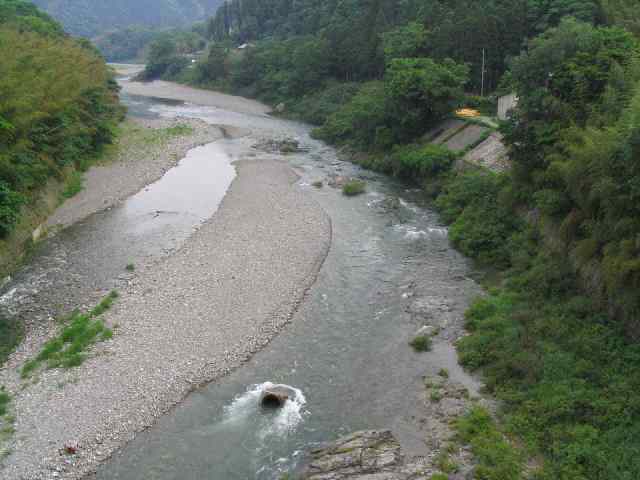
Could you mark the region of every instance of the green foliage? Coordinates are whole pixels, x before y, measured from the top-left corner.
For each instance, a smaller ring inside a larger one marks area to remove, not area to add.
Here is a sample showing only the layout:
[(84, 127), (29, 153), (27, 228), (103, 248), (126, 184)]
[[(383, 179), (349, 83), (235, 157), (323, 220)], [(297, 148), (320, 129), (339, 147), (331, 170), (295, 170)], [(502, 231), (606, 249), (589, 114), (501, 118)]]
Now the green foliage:
[(467, 414), (456, 420), (455, 427), (458, 436), (461, 441), (470, 445), (477, 464), (474, 470), (474, 478), (484, 480), (521, 480), (524, 469), (524, 459), (522, 453), (512, 446), (502, 433), (498, 429), (490, 414), (486, 409), (476, 406)]
[(577, 270), (586, 267), (600, 272), (600, 293), (623, 320), (632, 336), (640, 330), (637, 320), (640, 309), (640, 296), (636, 294), (640, 286), (640, 211), (639, 207), (640, 164), (640, 44), (629, 33), (619, 28), (595, 27), (570, 19), (531, 42), (529, 50), (514, 62), (513, 79), (519, 93), (519, 105), (514, 118), (504, 129), (514, 163), (515, 183), (522, 201), (531, 205), (558, 224), (567, 250), (575, 254)]
[(566, 257), (541, 253), (528, 258), (518, 269), (508, 276), (505, 288), (477, 301), (467, 314), (468, 327), (472, 334), (459, 342), (460, 357), (463, 364), (472, 368), (483, 368), (488, 389), (505, 402), (507, 427), (522, 436), (529, 447), (545, 455), (546, 462), (542, 478), (605, 478), (613, 480), (636, 478), (640, 473), (638, 457), (640, 409), (640, 351), (637, 344), (627, 342), (619, 326), (606, 320), (593, 300), (581, 294)]
[(358, 92), (360, 85), (356, 83), (349, 83), (329, 82), (324, 88), (315, 92), (305, 95), (292, 103), (286, 105), (289, 114), (314, 125), (324, 125), (330, 117), (346, 105)]
[(18, 320), (0, 317), (0, 365), (4, 364), (9, 356), (22, 339), (23, 335), (23, 330), (22, 325)]
[(106, 32), (93, 40), (108, 62), (122, 62), (136, 60), (142, 58), (144, 50), (152, 41), (156, 39), (159, 33), (158, 31), (144, 26), (136, 25)]
[(74, 171), (67, 182), (66, 186), (62, 193), (63, 198), (67, 199), (71, 198), (81, 192), (83, 188), (83, 178), (81, 173), (77, 171)]
[[(96, 52), (83, 41), (77, 41), (62, 35), (60, 27), (47, 16), (39, 13), (32, 5), (13, 0), (0, 0), (0, 44), (4, 47), (0, 64), (0, 199), (0, 239), (10, 234), (19, 220), (21, 209), (38, 188), (42, 187), (50, 176), (61, 178), (69, 167), (85, 168), (89, 159), (113, 138), (115, 125), (121, 117), (122, 111), (118, 105), (117, 87), (106, 65)], [(34, 18), (39, 19), (37, 25), (31, 25)]]
[(345, 196), (351, 197), (360, 195), (366, 192), (366, 182), (359, 180), (351, 180), (343, 185), (342, 191)]
[(385, 59), (387, 63), (395, 59), (422, 57), (426, 50), (426, 44), (429, 33), (423, 24), (416, 22), (411, 22), (405, 25), (402, 25), (390, 31), (383, 34), (383, 44)]
[(411, 340), (410, 345), (417, 352), (429, 352), (432, 348), (432, 341), (430, 337), (426, 335), (420, 335)]
[(0, 25), (10, 25), (21, 31), (32, 31), (43, 35), (58, 36), (63, 35), (63, 28), (48, 15), (40, 10), (30, 2), (22, 0), (0, 0)]
[(97, 318), (108, 310), (118, 296), (117, 292), (113, 291), (88, 313), (81, 313), (77, 311), (72, 314), (67, 324), (57, 336), (46, 342), (37, 356), (24, 364), (21, 370), (21, 378), (28, 378), (41, 364), (46, 363), (48, 368), (73, 368), (82, 364), (86, 358), (88, 349), (97, 342), (108, 340), (113, 336), (112, 330), (106, 327), (102, 321)]
[(463, 253), (484, 263), (500, 268), (509, 267), (510, 261), (511, 237), (522, 229), (521, 222), (508, 205), (502, 199), (502, 191), (509, 178), (488, 172), (470, 170), (450, 177), (445, 183), (441, 195), (437, 198), (436, 205), (444, 221), (451, 224), (450, 237), (452, 241)]
[(143, 80), (151, 80), (159, 78), (170, 79), (179, 74), (190, 62), (188, 59), (178, 53), (176, 44), (170, 37), (163, 37), (150, 43), (145, 70), (138, 77)]
[(419, 181), (435, 177), (449, 170), (455, 161), (457, 157), (455, 153), (442, 146), (433, 144), (425, 145), (411, 145), (394, 148), (390, 158), (391, 162), (391, 168), (394, 175), (406, 180)]
[(387, 118), (386, 101), (384, 83), (377, 81), (372, 81), (364, 84), (347, 104), (328, 118), (327, 122), (317, 131), (317, 135), (322, 138), (334, 143), (343, 143), (350, 142), (362, 148), (368, 148), (372, 146), (385, 147), (390, 146), (390, 139), (388, 135), (388, 130), (385, 126)]
[(396, 131), (396, 139), (411, 139), (422, 133), (449, 114), (458, 106), (464, 95), (463, 88), (468, 79), (468, 68), (447, 59), (440, 63), (428, 58), (397, 58), (390, 61), (385, 76), (385, 92), (388, 100), (387, 105), (390, 110), (393, 121), (390, 127)]
[(1, 417), (7, 414), (8, 407), (11, 401), (11, 396), (6, 391), (4, 386), (0, 388), (0, 417)]
[(368, 149), (388, 149), (396, 142), (413, 138), (422, 133), (452, 110), (462, 97), (462, 87), (466, 81), (466, 67), (457, 65), (450, 61), (440, 64), (428, 59), (395, 59), (390, 62), (384, 81), (373, 81), (365, 83), (352, 99), (335, 113), (329, 117), (318, 133), (320, 137), (334, 143), (351, 143), (358, 147)]
[(449, 476), (445, 474), (441, 473), (434, 473), (430, 478), (430, 480), (448, 480), (449, 478)]

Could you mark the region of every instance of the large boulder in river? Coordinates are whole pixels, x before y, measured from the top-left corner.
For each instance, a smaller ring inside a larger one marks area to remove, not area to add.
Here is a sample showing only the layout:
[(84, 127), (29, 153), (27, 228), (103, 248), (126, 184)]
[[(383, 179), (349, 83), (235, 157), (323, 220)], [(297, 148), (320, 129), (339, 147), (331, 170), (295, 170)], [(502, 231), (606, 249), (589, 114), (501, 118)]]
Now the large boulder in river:
[(308, 460), (298, 478), (305, 480), (408, 480), (409, 474), (404, 471), (404, 460), (399, 443), (389, 430), (382, 431), (364, 431), (351, 434), (325, 446), (312, 451)]
[(260, 397), (260, 404), (263, 408), (270, 409), (282, 408), (288, 400), (293, 399), (296, 394), (294, 390), (287, 386), (283, 385), (275, 385), (268, 388), (263, 391)]

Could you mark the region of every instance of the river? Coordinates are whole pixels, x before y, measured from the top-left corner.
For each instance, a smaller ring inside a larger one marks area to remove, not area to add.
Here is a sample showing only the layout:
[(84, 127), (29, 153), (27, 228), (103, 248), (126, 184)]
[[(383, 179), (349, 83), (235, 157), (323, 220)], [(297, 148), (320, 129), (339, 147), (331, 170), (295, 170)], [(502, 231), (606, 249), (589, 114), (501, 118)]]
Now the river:
[[(3, 289), (2, 304), (9, 311), (27, 297), (44, 305), (64, 299), (70, 305), (86, 302), (86, 291), (103, 292), (129, 279), (122, 269), (129, 262), (158, 261), (178, 250), (199, 224), (214, 215), (235, 175), (234, 161), (241, 158), (285, 160), (300, 176), (296, 186), (317, 202), (332, 220), (332, 246), (315, 282), (289, 324), (270, 344), (231, 374), (190, 394), (186, 400), (137, 437), (98, 469), (97, 479), (276, 480), (296, 467), (309, 447), (359, 429), (392, 428), (408, 455), (426, 455), (429, 434), (422, 419), (425, 395), (424, 378), (446, 368), (451, 378), (476, 393), (480, 385), (458, 366), (453, 342), (463, 334), (463, 312), (479, 291), (470, 262), (450, 246), (447, 230), (419, 191), (390, 178), (364, 170), (340, 159), (335, 149), (310, 137), (310, 126), (251, 111), (241, 113), (221, 108), (158, 98), (156, 88), (151, 96), (122, 94), (130, 115), (145, 117), (191, 117), (216, 125), (238, 127), (249, 133), (239, 138), (227, 138), (195, 149), (163, 178), (115, 208), (97, 214), (45, 241), (30, 261)], [(259, 394), (271, 384), (286, 384), (297, 392), (281, 411), (263, 411), (258, 405)], [(440, 328), (431, 353), (415, 353), (408, 344), (418, 329), (428, 324)], [(367, 181), (367, 193), (351, 199), (326, 183), (335, 177), (357, 177)], [(274, 139), (296, 139), (301, 147), (299, 152), (283, 155), (264, 146)], [(322, 189), (313, 185), (319, 180), (325, 182)]]
[[(100, 469), (98, 479), (208, 479), (215, 480), (248, 479), (277, 479), (298, 464), (304, 451), (312, 445), (358, 429), (392, 428), (407, 451), (418, 456), (426, 451), (425, 433), (416, 420), (424, 397), (423, 377), (447, 368), (454, 379), (477, 391), (478, 384), (458, 367), (452, 341), (461, 334), (462, 315), (469, 302), (480, 291), (471, 277), (470, 263), (450, 246), (446, 229), (418, 192), (388, 177), (364, 171), (354, 165), (339, 160), (334, 149), (309, 137), (309, 126), (265, 116), (245, 115), (193, 104), (173, 104), (143, 97), (125, 97), (134, 115), (191, 116), (208, 122), (250, 128), (253, 135), (222, 145), (231, 151), (248, 151), (261, 138), (295, 138), (302, 145), (302, 152), (285, 156), (301, 177), (297, 185), (313, 197), (332, 218), (333, 244), (317, 280), (287, 329), (249, 362), (229, 376), (190, 395), (186, 401), (137, 438)], [(257, 405), (260, 392), (271, 383), (288, 385), (296, 389), (296, 398), (280, 411), (265, 412)], [(367, 194), (349, 199), (337, 189), (312, 187), (313, 182), (334, 175), (366, 178)], [(427, 323), (443, 328), (431, 353), (415, 354), (407, 344), (416, 330)]]

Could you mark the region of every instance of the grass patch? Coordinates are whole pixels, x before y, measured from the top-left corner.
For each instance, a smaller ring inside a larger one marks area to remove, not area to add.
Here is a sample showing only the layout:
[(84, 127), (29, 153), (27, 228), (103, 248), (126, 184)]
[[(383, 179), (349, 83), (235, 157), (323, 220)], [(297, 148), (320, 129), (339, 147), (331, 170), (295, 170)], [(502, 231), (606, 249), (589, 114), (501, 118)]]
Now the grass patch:
[(476, 406), (467, 414), (459, 418), (455, 423), (455, 427), (459, 440), (470, 445), (477, 463), (475, 470), (475, 478), (485, 480), (521, 480), (524, 470), (524, 455), (512, 445), (498, 428), (488, 411), (483, 408)]
[(448, 370), (444, 368), (442, 368), (438, 373), (439, 376), (446, 379), (447, 377), (448, 379), (450, 375)]
[(351, 180), (343, 185), (342, 191), (345, 196), (353, 197), (362, 194), (366, 192), (366, 182), (359, 180)]
[(26, 362), (21, 369), (21, 378), (27, 378), (38, 368), (43, 364), (47, 364), (47, 368), (73, 368), (81, 365), (86, 359), (88, 350), (93, 344), (113, 338), (113, 331), (104, 325), (102, 321), (97, 318), (111, 308), (112, 304), (118, 296), (117, 292), (113, 291), (88, 313), (74, 312), (66, 323), (68, 323), (56, 337), (46, 342), (39, 354), (33, 359)]
[(446, 474), (456, 473), (459, 469), (459, 465), (454, 462), (450, 457), (449, 453), (445, 451), (441, 451), (438, 455), (435, 460), (435, 464), (437, 468)]
[(135, 271), (135, 265), (132, 263), (128, 263), (125, 268), (127, 271), (131, 272)]
[(78, 171), (74, 171), (70, 176), (66, 183), (64, 190), (62, 192), (62, 198), (67, 199), (72, 198), (83, 190), (83, 177), (82, 173)]
[(443, 394), (439, 388), (433, 388), (431, 391), (430, 395), (430, 399), (433, 403), (437, 403), (441, 401), (443, 398)]
[(432, 341), (430, 337), (426, 335), (419, 335), (412, 340), (409, 344), (417, 352), (426, 352), (431, 351), (432, 347)]
[(177, 124), (177, 125), (163, 129), (164, 134), (170, 137), (186, 136), (194, 133), (194, 128), (186, 124)]
[(450, 477), (446, 474), (440, 473), (436, 473), (431, 476), (430, 480), (448, 480), (449, 478)]

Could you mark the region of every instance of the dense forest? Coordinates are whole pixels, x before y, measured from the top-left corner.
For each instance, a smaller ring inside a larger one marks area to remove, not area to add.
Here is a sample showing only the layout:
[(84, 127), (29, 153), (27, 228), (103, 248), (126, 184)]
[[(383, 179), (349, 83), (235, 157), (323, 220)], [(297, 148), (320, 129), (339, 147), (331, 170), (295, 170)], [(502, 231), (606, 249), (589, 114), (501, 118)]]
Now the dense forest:
[(62, 23), (66, 31), (72, 34), (92, 38), (111, 30), (116, 30), (136, 25), (150, 27), (186, 27), (197, 20), (201, 20), (213, 13), (222, 2), (221, 0), (112, 0), (108, 1), (98, 0), (34, 0), (34, 3)]
[[(450, 238), (459, 249), (493, 271), (490, 295), (478, 301), (467, 314), (470, 335), (458, 345), (464, 365), (484, 369), (488, 390), (501, 399), (504, 429), (540, 465), (534, 476), (547, 480), (629, 480), (640, 478), (640, 183), (640, 4), (634, 0), (233, 0), (225, 3), (207, 24), (208, 51), (195, 67), (185, 64), (169, 38), (151, 50), (148, 74), (257, 97), (274, 105), (282, 103), (286, 114), (317, 124), (316, 136), (358, 153), (353, 157), (365, 165), (422, 185), (450, 227)], [(462, 105), (494, 113), (496, 95), (513, 92), (519, 96), (518, 106), (500, 127), (510, 154), (512, 169), (503, 175), (475, 169), (452, 170), (457, 154), (423, 141), (423, 134)], [(478, 477), (486, 480), (511, 479), (489, 468)]]
[(11, 233), (19, 220), (21, 210), (46, 183), (49, 178), (63, 179), (69, 170), (85, 168), (92, 156), (113, 139), (115, 125), (122, 116), (117, 94), (118, 87), (102, 57), (88, 41), (74, 39), (66, 35), (59, 24), (31, 4), (20, 0), (0, 0), (0, 43), (2, 50), (0, 67), (0, 238), (4, 238)]

